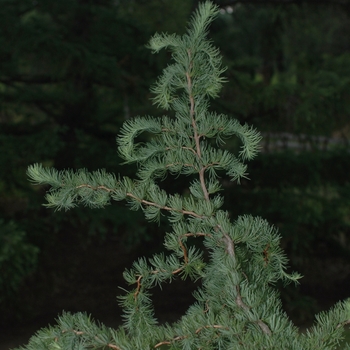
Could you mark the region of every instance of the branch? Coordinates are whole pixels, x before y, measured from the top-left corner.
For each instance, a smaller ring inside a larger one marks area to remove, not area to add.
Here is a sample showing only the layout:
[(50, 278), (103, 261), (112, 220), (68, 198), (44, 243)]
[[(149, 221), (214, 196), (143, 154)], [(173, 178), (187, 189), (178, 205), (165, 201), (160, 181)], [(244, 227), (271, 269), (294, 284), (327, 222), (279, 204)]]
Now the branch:
[[(157, 204), (157, 203), (142, 199), (127, 191), (126, 196), (134, 199), (138, 201), (142, 204), (156, 207), (160, 209), (168, 211), (172, 211), (184, 214), (184, 215), (188, 215), (193, 217), (205, 219), (207, 217), (203, 215), (200, 215), (192, 211), (185, 210), (181, 209), (176, 209), (168, 206), (164, 206)], [(87, 188), (91, 189), (95, 191), (99, 190), (103, 190), (109, 193), (113, 192), (116, 190), (114, 188), (110, 188), (103, 185), (95, 186), (94, 186), (87, 184), (82, 184), (80, 185), (75, 187), (76, 189), (83, 188)], [(62, 187), (64, 187), (64, 184), (62, 184)]]
[[(195, 103), (194, 98), (192, 94), (192, 80), (189, 72), (186, 72), (186, 76), (188, 88), (188, 92), (190, 101), (190, 115), (192, 123), (192, 125), (194, 133), (194, 138), (196, 145), (196, 153), (199, 159), (201, 158), (200, 139), (200, 135), (198, 134), (197, 127), (195, 119)], [(204, 179), (205, 168), (202, 168), (199, 172), (199, 176), (202, 189), (206, 201), (209, 201), (209, 194), (205, 184), (205, 177)], [(189, 51), (188, 49), (188, 55), (190, 62), (192, 62), (190, 49)], [(191, 63), (189, 69), (190, 67), (189, 71), (190, 71), (192, 67), (192, 63)]]
[(339, 324), (338, 324), (336, 328), (339, 329), (337, 328), (341, 328), (345, 327), (345, 326), (350, 324), (350, 319), (348, 320), (347, 320)]
[[(189, 336), (178, 336), (172, 339), (174, 340), (171, 341), (163, 341), (158, 343), (153, 347), (156, 348), (157, 348), (163, 345), (170, 345), (173, 343), (171, 342), (182, 340), (187, 338)], [(202, 329), (214, 328), (215, 329), (223, 329), (227, 330), (230, 328), (220, 325), (207, 325), (199, 328), (195, 331), (195, 335), (196, 334), (200, 333)]]
[(227, 253), (234, 259), (235, 259), (235, 245), (233, 241), (230, 237), (227, 232), (224, 231), (221, 225), (217, 225), (215, 229), (215, 230), (219, 229), (223, 234), (223, 236), (222, 240), (225, 244)]
[[(179, 237), (179, 244), (183, 252), (184, 258), (184, 265), (171, 272), (174, 276), (175, 275), (183, 270), (184, 268), (188, 263), (188, 257), (187, 250), (185, 246), (182, 242), (182, 238), (185, 237), (195, 237), (206, 236), (210, 236), (212, 235), (205, 233), (199, 232), (197, 233), (190, 233), (184, 234)], [(138, 295), (139, 295), (141, 288), (141, 281), (143, 277), (142, 275), (137, 275), (137, 279), (136, 282), (137, 284), (136, 289), (134, 293), (134, 299), (136, 300)], [(157, 274), (160, 272), (166, 272), (166, 270), (158, 271), (160, 270), (154, 270), (150, 272), (153, 274)]]
[[(216, 226), (222, 231), (224, 235), (222, 240), (223, 240), (226, 245), (226, 250), (229, 255), (234, 259), (235, 259), (235, 252), (234, 243), (233, 241), (227, 233), (223, 231), (222, 227), (220, 225)], [(250, 308), (250, 307), (243, 302), (241, 294), (239, 285), (238, 285), (234, 288), (236, 288), (237, 297), (236, 298), (236, 304), (242, 309), (247, 312), (249, 312)], [(268, 335), (271, 335), (272, 333), (270, 329), (267, 325), (266, 323), (259, 319), (256, 322), (263, 332)]]
[(172, 342), (180, 340), (187, 338), (187, 336), (177, 336), (179, 337), (175, 337), (172, 341), (163, 341), (155, 345), (154, 348), (157, 348), (163, 345), (171, 345), (172, 343)]
[(198, 237), (202, 236), (211, 237), (211, 235), (206, 233), (199, 232), (197, 233), (190, 233), (184, 234), (179, 237), (179, 244), (182, 250), (183, 251), (185, 264), (189, 263), (188, 262), (188, 259), (187, 250), (185, 246), (182, 242), (182, 238), (187, 237)]
[(141, 275), (139, 275), (137, 281), (136, 280), (137, 284), (137, 285), (134, 295), (134, 299), (136, 300), (141, 288), (141, 280), (143, 276)]
[[(144, 276), (142, 275), (135, 275), (138, 277), (136, 281), (137, 284), (136, 289), (133, 295), (135, 300), (136, 300), (140, 292), (142, 286), (141, 281)], [(172, 275), (175, 275), (180, 272), (184, 269), (185, 265), (184, 265), (171, 272)], [(167, 270), (153, 270), (149, 272), (155, 275), (161, 272), (167, 272)]]
[(95, 187), (90, 185), (85, 184), (81, 184), (83, 185), (80, 185), (76, 187), (77, 189), (82, 188), (89, 188), (93, 190), (104, 190), (110, 193), (111, 192), (115, 191), (114, 190), (102, 185), (98, 186)]
[(195, 333), (197, 334), (203, 329), (213, 328), (216, 329), (223, 329), (227, 330), (230, 328), (220, 325), (205, 325), (207, 326), (203, 326), (196, 330)]
[[(245, 311), (248, 312), (250, 311), (250, 307), (243, 302), (242, 297), (240, 293), (240, 288), (238, 284), (236, 287), (237, 296), (235, 301), (237, 305)], [(266, 323), (259, 319), (256, 322), (263, 332), (268, 335), (272, 335), (272, 333), (270, 329), (267, 325)]]
[(234, 243), (227, 233), (224, 233), (224, 235), (223, 240), (226, 245), (226, 249), (228, 254), (234, 259), (235, 259), (235, 254)]
[[(198, 218), (206, 218), (206, 216), (200, 215), (192, 211), (189, 211), (180, 209), (175, 209), (171, 207), (159, 205), (159, 204), (142, 199), (141, 199), (137, 197), (131, 193), (127, 192), (126, 195), (132, 198), (137, 200), (142, 204), (153, 206), (161, 209), (169, 211), (173, 211), (181, 213), (185, 215), (189, 215)], [(87, 185), (88, 186), (91, 188), (93, 188), (91, 186)], [(99, 186), (102, 187), (104, 186)]]

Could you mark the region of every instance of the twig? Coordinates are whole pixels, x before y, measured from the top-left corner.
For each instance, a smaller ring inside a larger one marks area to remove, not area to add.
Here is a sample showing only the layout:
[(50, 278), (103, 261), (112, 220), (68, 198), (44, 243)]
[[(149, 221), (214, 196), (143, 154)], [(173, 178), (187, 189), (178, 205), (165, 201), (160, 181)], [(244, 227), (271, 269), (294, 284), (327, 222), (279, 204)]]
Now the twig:
[(94, 190), (101, 190), (101, 189), (106, 191), (109, 192), (113, 192), (114, 190), (102, 185), (96, 186), (95, 187), (87, 184), (82, 184), (76, 187), (77, 189), (86, 187), (91, 189)]
[(183, 214), (192, 216), (198, 218), (206, 218), (206, 216), (200, 215), (192, 211), (183, 210), (181, 209), (177, 209), (170, 207), (166, 206), (162, 206), (156, 203), (141, 199), (132, 194), (133, 193), (128, 192), (126, 195), (137, 200), (141, 203), (147, 205), (154, 206), (164, 210), (178, 212)]
[(227, 330), (230, 328), (220, 325), (208, 325), (201, 327), (196, 330), (195, 333), (196, 334), (198, 334), (202, 329), (207, 328), (223, 329)]
[[(240, 293), (240, 288), (238, 284), (236, 287), (237, 296), (235, 301), (237, 305), (245, 311), (248, 312), (250, 311), (250, 307), (243, 302), (242, 297)], [(270, 329), (267, 325), (266, 323), (259, 319), (260, 320), (255, 321), (264, 333), (268, 335), (272, 335), (272, 333)]]
[(157, 348), (163, 345), (170, 345), (172, 342), (180, 340), (187, 338), (186, 336), (177, 336), (179, 337), (175, 337), (172, 341), (164, 341), (160, 342), (153, 347), (156, 348)]
[(141, 275), (140, 275), (137, 280), (137, 285), (136, 290), (134, 294), (134, 299), (136, 300), (137, 297), (140, 292), (141, 286), (141, 280), (143, 276)]

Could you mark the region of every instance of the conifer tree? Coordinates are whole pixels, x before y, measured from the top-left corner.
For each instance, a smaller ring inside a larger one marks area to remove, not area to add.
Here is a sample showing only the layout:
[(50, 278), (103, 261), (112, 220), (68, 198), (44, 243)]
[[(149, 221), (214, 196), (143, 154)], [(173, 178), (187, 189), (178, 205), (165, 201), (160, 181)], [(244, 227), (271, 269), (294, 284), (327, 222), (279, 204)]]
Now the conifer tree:
[[(47, 207), (68, 210), (79, 204), (94, 208), (107, 206), (111, 201), (126, 201), (131, 210), (142, 210), (149, 221), (159, 221), (161, 214), (168, 219), (173, 231), (164, 234), (164, 245), (170, 254), (156, 254), (150, 259), (140, 258), (124, 274), (125, 280), (134, 288), (119, 299), (124, 311), (124, 325), (118, 329), (112, 329), (100, 324), (84, 313), (64, 313), (57, 318), (57, 325), (39, 330), (22, 349), (33, 350), (56, 349), (112, 349), (116, 350), (179, 349), (336, 349), (341, 339), (344, 326), (350, 322), (350, 301), (340, 302), (328, 312), (319, 314), (315, 326), (304, 334), (300, 334), (283, 310), (278, 293), (272, 286), (278, 281), (295, 282), (301, 277), (296, 273), (287, 274), (287, 259), (280, 246), (280, 237), (276, 229), (260, 218), (247, 215), (232, 221), (226, 211), (220, 209), (223, 203), (218, 175), (223, 172), (235, 182), (248, 175), (245, 160), (251, 160), (258, 152), (260, 136), (256, 130), (225, 115), (219, 115), (209, 110), (209, 99), (217, 97), (224, 79), (220, 53), (207, 38), (208, 27), (218, 13), (218, 8), (208, 1), (199, 6), (183, 36), (156, 33), (148, 45), (155, 53), (167, 47), (172, 53), (173, 63), (165, 69), (153, 88), (154, 102), (160, 107), (174, 112), (174, 117), (166, 116), (161, 118), (139, 117), (125, 122), (117, 140), (119, 151), (126, 163), (136, 163), (138, 167), (135, 179), (115, 175), (102, 170), (90, 172), (84, 169), (59, 171), (36, 164), (28, 168), (28, 176), (35, 184), (52, 186), (46, 195)], [(160, 325), (154, 315), (150, 289), (176, 278), (201, 280), (201, 286), (194, 293), (196, 301), (176, 323)], [(159, 184), (168, 174), (178, 176), (191, 175), (186, 196), (166, 193)], [(237, 135), (242, 145), (237, 156), (222, 148), (225, 139)], [(210, 258), (206, 259), (200, 248), (190, 244), (190, 237), (201, 239)], [(138, 136), (145, 132), (154, 136), (146, 143), (138, 142)]]

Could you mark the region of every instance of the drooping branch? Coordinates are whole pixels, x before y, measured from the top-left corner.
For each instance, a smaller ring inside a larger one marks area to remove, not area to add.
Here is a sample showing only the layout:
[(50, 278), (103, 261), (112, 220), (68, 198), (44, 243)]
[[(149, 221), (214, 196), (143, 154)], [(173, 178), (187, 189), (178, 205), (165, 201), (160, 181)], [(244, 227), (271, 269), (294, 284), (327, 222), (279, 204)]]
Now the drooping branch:
[[(156, 207), (162, 210), (165, 210), (171, 212), (171, 211), (181, 213), (185, 215), (187, 215), (198, 218), (206, 218), (206, 216), (195, 213), (197, 212), (181, 209), (176, 209), (168, 206), (164, 206), (157, 203), (153, 202), (140, 198), (129, 192), (128, 193), (127, 191), (126, 196), (132, 198), (137, 201), (144, 205)], [(106, 191), (110, 193), (114, 192), (116, 190), (113, 188), (108, 188), (107, 186), (101, 185), (97, 186), (93, 186), (88, 184), (82, 184), (74, 188), (78, 189), (83, 188), (87, 188), (91, 189), (95, 191), (100, 190)], [(62, 184), (62, 187), (64, 187), (64, 184)]]
[[(171, 275), (175, 275), (182, 271), (188, 263), (189, 261), (187, 250), (186, 246), (182, 243), (183, 238), (188, 237), (198, 237), (211, 236), (210, 234), (201, 232), (196, 232), (198, 233), (190, 233), (184, 234), (180, 236), (178, 241), (181, 249), (183, 252), (184, 264), (175, 270), (171, 271)], [(134, 277), (137, 277), (136, 284), (137, 284), (136, 289), (134, 293), (134, 299), (136, 299), (140, 293), (141, 287), (142, 286), (141, 281), (143, 277), (142, 275), (138, 275)], [(151, 270), (153, 271), (149, 271), (153, 274), (157, 274), (161, 272), (166, 272), (166, 270)]]
[(205, 216), (201, 215), (198, 214), (192, 211), (182, 210), (177, 209), (167, 206), (163, 206), (153, 202), (142, 199), (137, 197), (131, 193), (126, 193), (127, 196), (131, 198), (135, 199), (141, 203), (142, 204), (156, 207), (163, 210), (169, 211), (173, 211), (198, 218), (205, 218)]
[[(217, 325), (216, 324), (212, 325), (206, 325), (199, 328), (195, 331), (195, 334), (199, 334), (203, 329), (222, 329), (229, 330), (229, 328), (221, 325)], [(185, 339), (189, 336), (178, 336), (172, 339), (172, 341), (162, 341), (158, 343), (153, 347), (156, 348), (157, 348), (163, 345), (170, 345), (174, 342)]]
[(206, 233), (199, 232), (197, 233), (188, 233), (183, 235), (179, 237), (179, 244), (182, 250), (183, 251), (185, 264), (189, 263), (188, 262), (188, 257), (187, 250), (185, 246), (182, 241), (183, 238), (186, 237), (190, 237), (211, 236), (210, 234)]

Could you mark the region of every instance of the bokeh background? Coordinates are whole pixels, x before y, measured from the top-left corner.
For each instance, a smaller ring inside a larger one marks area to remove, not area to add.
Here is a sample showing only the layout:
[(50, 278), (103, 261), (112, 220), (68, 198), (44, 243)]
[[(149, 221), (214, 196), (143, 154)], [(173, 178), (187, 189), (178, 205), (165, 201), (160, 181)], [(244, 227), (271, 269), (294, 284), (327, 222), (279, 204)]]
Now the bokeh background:
[[(30, 185), (25, 171), (29, 164), (40, 163), (60, 169), (76, 168), (99, 169), (133, 177), (134, 167), (120, 165), (115, 139), (122, 122), (137, 115), (162, 116), (165, 112), (152, 106), (150, 88), (171, 57), (165, 52), (154, 55), (145, 46), (154, 32), (183, 33), (188, 19), (199, 3), (194, 0), (0, 0), (0, 350), (23, 344), (36, 329), (52, 323), (61, 311), (86, 311), (107, 325), (115, 326), (122, 322), (116, 296), (124, 293), (118, 286), (125, 288), (121, 273), (140, 255), (148, 256), (163, 249), (162, 238), (167, 228), (165, 220), (160, 226), (146, 223), (141, 213), (129, 211), (123, 203), (114, 203), (105, 209), (96, 210), (77, 208), (68, 212), (55, 212), (43, 206), (46, 188)], [(299, 271), (304, 277), (299, 286), (280, 287), (285, 308), (293, 320), (303, 329), (312, 323), (313, 315), (350, 294), (350, 0), (266, 0), (226, 1), (215, 0), (222, 10), (211, 28), (210, 36), (222, 53), (228, 79), (219, 98), (211, 102), (211, 109), (253, 125), (263, 133), (262, 152), (249, 165), (249, 179), (238, 185), (221, 178), (225, 197), (225, 207), (233, 219), (242, 214), (259, 215), (280, 229), (283, 247), (289, 256), (291, 269)], [(155, 291), (156, 313), (161, 321), (175, 321), (192, 301), (191, 291), (197, 286), (176, 282)], [(166, 190), (183, 193), (189, 179), (168, 177), (163, 185)], [(227, 140), (226, 147), (234, 150), (238, 146), (236, 140)]]

